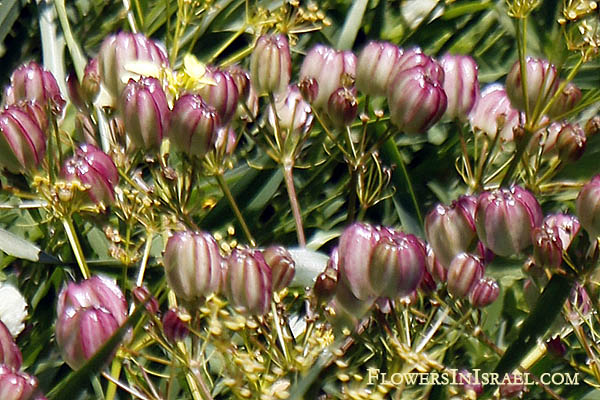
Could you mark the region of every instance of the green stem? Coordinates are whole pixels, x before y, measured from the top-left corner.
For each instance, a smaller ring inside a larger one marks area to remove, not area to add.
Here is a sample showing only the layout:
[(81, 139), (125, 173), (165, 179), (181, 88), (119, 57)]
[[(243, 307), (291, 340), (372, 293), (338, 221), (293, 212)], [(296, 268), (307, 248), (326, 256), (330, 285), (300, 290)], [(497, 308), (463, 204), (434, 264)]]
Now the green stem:
[(349, 189), (349, 193), (347, 219), (347, 223), (350, 224), (355, 221), (356, 206), (357, 200), (357, 195), (356, 191), (358, 182), (358, 173), (357, 168), (353, 165), (349, 165), (350, 173)]
[(463, 126), (461, 122), (457, 122), (459, 132), (462, 154), (463, 152), (463, 158), (467, 172), (468, 183), (467, 181), (468, 187), (472, 187), (474, 183), (473, 180), (473, 171), (471, 165), (467, 147), (464, 135)]
[(215, 177), (217, 182), (235, 214), (237, 219), (241, 226), (246, 238), (251, 246), (255, 246), (256, 243), (245, 221), (241, 212), (238, 207), (236, 202), (222, 174), (216, 174)]
[(305, 247), (306, 243), (303, 227), (301, 214), (299, 205), (296, 194), (295, 187), (293, 179), (293, 162), (288, 162), (283, 165), (283, 172), (287, 190), (295, 222), (298, 241), (299, 247)]
[(285, 360), (289, 363), (290, 361), (289, 355), (286, 343), (281, 326), (281, 322), (280, 321), (279, 316), (276, 305), (273, 300), (271, 303), (271, 309), (273, 316), (273, 323), (274, 323), (278, 338)]
[(246, 31), (246, 25), (243, 25), (240, 29), (225, 42), (209, 59), (207, 63), (208, 64), (212, 64), (217, 57), (224, 51), (240, 36)]
[(70, 215), (63, 218), (62, 222), (76, 259), (84, 279), (90, 278), (90, 273), (79, 241), (77, 237), (76, 231), (74, 226)]
[(144, 278), (146, 268), (149, 257), (152, 245), (153, 233), (148, 231), (146, 238), (146, 242), (144, 248), (143, 256), (141, 262), (136, 282), (136, 286), (142, 286)]
[(54, 2), (57, 13), (63, 32), (67, 46), (71, 55), (77, 76), (79, 81), (81, 81), (83, 77), (86, 64), (87, 64), (87, 60), (72, 33), (68, 19), (64, 0), (55, 0)]
[(421, 224), (423, 220), (418, 201), (412, 184), (411, 179), (406, 168), (404, 161), (400, 153), (398, 159), (400, 167), (406, 186), (408, 190), (418, 219)]
[(522, 18), (517, 20), (517, 39), (519, 60), (520, 66), (521, 80), (521, 84), (522, 92), (525, 103), (525, 108), (526, 118), (529, 122), (531, 117), (530, 113), (528, 97), (527, 86), (526, 50), (526, 18)]
[(138, 33), (138, 30), (136, 24), (134, 15), (131, 9), (131, 4), (129, 0), (123, 0), (122, 2), (127, 14), (127, 18), (130, 28), (133, 33)]
[(524, 131), (522, 136), (516, 143), (517, 148), (514, 157), (509, 165), (508, 169), (503, 178), (500, 185), (501, 187), (505, 186), (509, 183), (516, 168), (521, 161), (522, 157), (525, 152), (532, 135), (532, 133), (525, 126)]
[[(118, 380), (121, 372), (122, 365), (122, 361), (116, 357), (112, 360), (110, 375), (116, 382)], [(114, 382), (109, 380), (106, 392), (106, 397), (105, 395), (106, 400), (112, 400), (115, 398), (117, 386)]]

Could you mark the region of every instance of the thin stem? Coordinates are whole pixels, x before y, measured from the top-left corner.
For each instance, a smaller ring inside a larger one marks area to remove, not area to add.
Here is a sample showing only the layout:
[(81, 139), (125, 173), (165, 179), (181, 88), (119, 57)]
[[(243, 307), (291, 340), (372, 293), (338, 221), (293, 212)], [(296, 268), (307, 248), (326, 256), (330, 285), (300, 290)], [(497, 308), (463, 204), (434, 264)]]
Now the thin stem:
[(522, 92), (525, 104), (525, 108), (526, 118), (528, 122), (531, 117), (530, 113), (528, 97), (527, 86), (527, 79), (526, 56), (525, 57), (526, 49), (526, 18), (522, 18), (517, 20), (517, 33), (518, 51), (520, 67), (521, 79), (521, 84)]
[(134, 33), (138, 33), (138, 31), (135, 20), (135, 17), (133, 13), (131, 8), (131, 4), (129, 0), (123, 0), (123, 5), (125, 9), (126, 10), (128, 23), (132, 32)]
[(288, 162), (283, 165), (283, 172), (287, 190), (295, 222), (298, 241), (299, 247), (305, 247), (306, 243), (303, 227), (301, 214), (299, 205), (296, 194), (295, 187), (293, 179), (293, 162)]
[(149, 257), (152, 244), (153, 235), (152, 231), (147, 233), (146, 242), (144, 248), (143, 256), (141, 262), (136, 282), (136, 286), (142, 286), (144, 278), (146, 268)]
[(246, 31), (246, 25), (243, 25), (240, 29), (225, 42), (210, 58), (207, 63), (208, 64), (212, 64), (217, 57), (224, 51), (240, 36)]
[(68, 239), (70, 243), (76, 259), (84, 279), (90, 278), (90, 273), (79, 241), (77, 237), (76, 231), (74, 226), (70, 214), (69, 216), (65, 216), (62, 220), (64, 228), (67, 234)]
[(349, 190), (348, 209), (347, 216), (347, 220), (346, 220), (348, 224), (354, 222), (355, 218), (357, 198), (357, 193), (356, 193), (358, 182), (358, 173), (357, 168), (353, 165), (349, 165), (350, 173)]
[(273, 300), (271, 303), (271, 309), (273, 316), (273, 323), (274, 323), (278, 338), (285, 360), (289, 363), (290, 361), (289, 355), (283, 332), (281, 328), (281, 324), (278, 313), (276, 305)]
[(525, 126), (524, 132), (521, 138), (516, 142), (517, 148), (514, 157), (509, 165), (508, 169), (503, 178), (500, 185), (502, 187), (507, 185), (511, 179), (514, 172), (516, 168), (520, 162), (530, 140), (532, 133)]
[(57, 13), (65, 39), (68, 48), (72, 58), (78, 80), (81, 81), (83, 77), (86, 64), (87, 64), (87, 60), (72, 33), (68, 19), (64, 0), (55, 0), (54, 2)]
[(412, 183), (403, 159), (401, 155), (398, 158), (400, 166), (401, 171), (410, 194), (416, 214), (418, 219), (421, 224), (423, 220), (418, 201), (416, 197)]
[(256, 243), (245, 221), (241, 212), (238, 207), (236, 202), (222, 174), (216, 174), (215, 177), (217, 182), (235, 214), (237, 219), (241, 226), (246, 238), (251, 246), (255, 246)]
[(473, 184), (473, 171), (471, 165), (467, 147), (464, 135), (463, 126), (461, 122), (457, 122), (459, 132), (461, 147), (463, 155), (463, 159), (467, 171), (468, 185), (470, 188)]
[(106, 397), (105, 395), (106, 400), (112, 400), (115, 398), (117, 386), (118, 379), (120, 375), (122, 366), (122, 361), (115, 357), (112, 362), (111, 366), (110, 377), (113, 379), (108, 379), (109, 381), (106, 392)]

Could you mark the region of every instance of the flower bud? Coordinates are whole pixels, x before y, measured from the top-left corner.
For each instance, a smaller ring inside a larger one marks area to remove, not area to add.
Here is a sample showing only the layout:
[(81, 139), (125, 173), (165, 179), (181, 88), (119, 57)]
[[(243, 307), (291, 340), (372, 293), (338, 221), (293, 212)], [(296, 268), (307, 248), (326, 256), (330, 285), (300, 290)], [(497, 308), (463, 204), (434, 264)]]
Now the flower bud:
[(556, 67), (546, 60), (527, 57), (525, 62), (526, 76), (526, 97), (524, 97), (523, 82), (521, 75), (521, 66), (518, 60), (514, 63), (506, 79), (506, 92), (514, 107), (520, 110), (525, 110), (526, 99), (527, 99), (529, 112), (532, 114), (539, 99), (543, 106), (554, 94), (558, 87), (558, 77)]
[(184, 339), (188, 335), (189, 331), (188, 325), (190, 318), (190, 316), (180, 310), (175, 308), (170, 308), (165, 314), (162, 319), (163, 331), (166, 337), (172, 342), (176, 342)]
[(319, 89), (316, 79), (311, 77), (307, 77), (298, 82), (298, 87), (302, 96), (305, 101), (309, 103), (313, 103), (318, 95)]
[(23, 372), (16, 371), (9, 366), (0, 364), (0, 398), (3, 400), (40, 400), (45, 398), (39, 393), (38, 386), (38, 382), (36, 378)]
[(312, 104), (315, 108), (326, 109), (328, 101), (331, 96), (338, 88), (353, 85), (356, 69), (356, 56), (349, 51), (337, 51), (331, 48), (321, 45), (317, 45), (310, 50), (305, 57), (301, 67), (299, 77), (300, 81), (306, 78), (314, 78), (318, 85), (318, 93)]
[(490, 140), (494, 140), (497, 134), (500, 134), (500, 139), (506, 142), (512, 141), (514, 136), (513, 129), (519, 124), (519, 112), (512, 107), (505, 90), (500, 84), (493, 84), (487, 86), (481, 93), (481, 95), (471, 112), (469, 118), (472, 127), (476, 130), (482, 131)]
[(440, 119), (447, 107), (447, 99), (443, 89), (439, 83), (431, 79), (425, 70), (421, 67), (417, 67), (403, 71), (397, 74), (393, 83), (388, 90), (388, 102), (390, 110), (391, 122), (398, 128), (406, 133), (422, 133), (426, 131)]
[(4, 97), (7, 105), (14, 104), (22, 100), (26, 100), (38, 102), (45, 108), (49, 103), (52, 110), (60, 113), (65, 105), (65, 101), (61, 94), (59, 87), (55, 78), (52, 73), (46, 70), (36, 63), (32, 61), (30, 63), (22, 65), (15, 70), (11, 76), (11, 85), (8, 91), (8, 96)]
[(484, 272), (484, 265), (478, 257), (465, 253), (461, 253), (454, 258), (450, 264), (448, 271), (447, 282), (447, 288), (449, 293), (454, 297), (463, 298), (469, 296), (482, 277)]
[(439, 262), (444, 266), (448, 266), (452, 260), (457, 254), (468, 251), (474, 241), (477, 237), (474, 219), (475, 210), (477, 205), (477, 199), (473, 196), (462, 196), (456, 200), (449, 206), (438, 204), (430, 211), (425, 220), (425, 231), (427, 239), (435, 254)]
[(441, 65), (433, 58), (423, 53), (421, 49), (417, 47), (405, 50), (399, 59), (395, 69), (395, 77), (399, 73), (416, 67), (420, 67), (424, 70), (426, 75), (433, 81), (438, 83), (441, 87), (443, 85), (445, 78), (445, 72)]
[(74, 156), (65, 161), (62, 170), (62, 177), (68, 181), (74, 180), (78, 180), (85, 185), (89, 185), (88, 195), (91, 201), (95, 203), (102, 203), (110, 204), (114, 199), (114, 189), (118, 182), (119, 178), (117, 169), (111, 158), (105, 153), (96, 147), (90, 144), (82, 144), (75, 152)]
[(142, 69), (159, 69), (170, 65), (165, 52), (158, 44), (140, 33), (135, 33), (121, 32), (107, 37), (103, 41), (97, 57), (98, 71), (101, 81), (109, 93), (114, 98), (118, 98), (125, 86), (132, 77), (135, 81), (139, 76), (138, 73), (139, 66), (135, 64), (145, 63), (149, 64)]
[(551, 228), (543, 225), (534, 229), (532, 233), (533, 249), (533, 253), (535, 264), (539, 266), (543, 266), (551, 268), (558, 268), (562, 263), (562, 258), (563, 246), (559, 236), (557, 227)]
[(548, 353), (558, 358), (563, 358), (566, 353), (567, 349), (565, 343), (561, 339), (560, 335), (556, 335), (556, 336), (552, 338), (547, 340), (545, 344), (547, 349)]
[(472, 399), (476, 398), (483, 393), (483, 384), (476, 379), (478, 378), (466, 369), (462, 369), (457, 371), (456, 380), (463, 388), (466, 393), (472, 392), (473, 395), (466, 398)]
[(37, 120), (32, 117), (29, 108), (15, 105), (11, 105), (0, 111), (0, 167), (3, 167), (14, 173), (18, 173), (33, 170), (38, 166), (44, 157), (46, 149), (46, 136), (40, 127)]
[(4, 365), (19, 371), (22, 363), (22, 356), (21, 352), (19, 348), (15, 342), (11, 333), (4, 323), (0, 320), (0, 365)]
[(479, 95), (478, 67), (473, 58), (468, 56), (445, 54), (440, 61), (445, 76), (443, 88), (448, 100), (448, 105), (445, 114), (446, 117), (452, 120), (466, 121), (471, 110), (472, 110)]
[(358, 111), (358, 102), (356, 98), (356, 88), (351, 89), (343, 87), (338, 89), (330, 96), (327, 107), (327, 113), (332, 122), (339, 127), (349, 126), (356, 118)]
[(345, 229), (340, 238), (338, 250), (339, 254), (339, 271), (341, 279), (356, 298), (360, 300), (365, 300), (378, 295), (376, 288), (373, 288), (369, 277), (369, 272), (373, 250), (380, 240), (381, 232), (371, 225), (360, 223), (354, 223)]
[(371, 41), (363, 49), (358, 57), (356, 67), (356, 86), (359, 91), (367, 95), (374, 96), (385, 96), (392, 77), (392, 73), (395, 69), (399, 60), (404, 51), (392, 43)]
[(136, 286), (132, 291), (133, 298), (136, 304), (143, 304), (146, 300), (145, 307), (147, 312), (154, 315), (158, 314), (159, 310), (159, 305), (157, 300), (149, 291), (147, 287), (143, 286)]
[(416, 236), (395, 231), (393, 235), (383, 235), (373, 250), (368, 276), (371, 287), (375, 289), (376, 295), (393, 298), (407, 296), (416, 290), (422, 280), (426, 267), (426, 255), (424, 246)]
[(230, 127), (223, 127), (217, 130), (216, 137), (214, 147), (216, 150), (221, 152), (226, 155), (231, 155), (235, 150), (237, 143), (237, 136), (235, 131)]
[(525, 379), (520, 375), (510, 374), (510, 376), (505, 378), (500, 382), (499, 387), (499, 391), (501, 398), (506, 399), (516, 398), (522, 395), (524, 387), (523, 383)]
[(64, 315), (60, 316), (56, 323), (56, 339), (63, 358), (72, 369), (78, 369), (99, 350), (110, 337), (115, 333), (119, 326), (119, 324), (113, 315), (104, 308), (95, 306), (95, 307), (80, 308)]
[(177, 297), (188, 302), (200, 301), (212, 293), (219, 291), (223, 265), (224, 261), (219, 251), (219, 247), (215, 239), (209, 233), (184, 231), (175, 233), (168, 239), (163, 256), (163, 263), (169, 287), (173, 290)]
[(89, 60), (89, 61), (84, 70), (84, 75), (82, 79), (81, 86), (81, 91), (80, 93), (84, 101), (90, 104), (94, 102), (97, 96), (100, 91), (100, 82), (101, 80), (98, 67), (98, 58), (93, 58)]
[(429, 243), (426, 247), (427, 261), (426, 266), (428, 271), (436, 282), (446, 282), (447, 278), (447, 267), (445, 267), (438, 261), (437, 257), (434, 252)]
[(500, 290), (498, 283), (494, 279), (488, 278), (481, 278), (473, 287), (469, 294), (469, 300), (473, 307), (480, 308), (486, 307), (492, 303), (498, 298)]
[(243, 312), (252, 315), (263, 315), (267, 313), (270, 306), (272, 295), (272, 281), (271, 270), (267, 264), (262, 254), (256, 250), (235, 248), (227, 260), (227, 267), (225, 275), (224, 283), (226, 295), (232, 306), (241, 308)]
[(425, 270), (420, 285), (419, 283), (419, 288), (422, 292), (426, 293), (430, 293), (436, 290), (437, 288), (437, 284), (432, 275), (426, 270)]
[(130, 80), (125, 87), (122, 93), (120, 106), (124, 124), (128, 137), (136, 148), (146, 150), (155, 149), (159, 148), (163, 138), (167, 133), (169, 114), (169, 108), (166, 96), (159, 81), (151, 77), (143, 77), (138, 81)]
[(600, 133), (600, 116), (596, 116), (591, 118), (586, 122), (585, 129), (586, 138), (587, 137), (591, 137), (599, 133)]
[(250, 66), (251, 80), (253, 86), (259, 94), (268, 93), (277, 93), (285, 90), (290, 82), (291, 72), (291, 57), (287, 38), (283, 35), (262, 35), (257, 41), (253, 52), (251, 56)]
[(263, 256), (267, 265), (271, 268), (272, 282), (272, 287), (274, 292), (277, 292), (289, 286), (295, 274), (295, 262), (290, 253), (287, 249), (281, 246), (271, 246), (263, 251)]
[(235, 113), (238, 105), (239, 91), (233, 78), (229, 72), (212, 67), (207, 68), (206, 77), (213, 80), (214, 85), (206, 85), (201, 88), (198, 93), (208, 105), (212, 106), (217, 112), (223, 125), (227, 125), (231, 120)]
[(586, 146), (587, 139), (583, 130), (578, 124), (566, 124), (561, 130), (558, 135), (556, 146), (557, 147), (560, 159), (569, 162), (575, 162), (582, 156)]
[(66, 82), (67, 90), (69, 98), (72, 104), (80, 110), (85, 110), (86, 106), (85, 102), (81, 96), (82, 89), (76, 74), (72, 72), (67, 75)]
[(531, 235), (533, 228), (540, 226), (542, 219), (542, 210), (534, 196), (528, 191), (518, 186), (512, 186), (508, 189), (502, 188), (480, 194), (476, 211), (475, 222), (479, 238), (485, 246), (500, 256), (509, 256), (520, 252), (531, 244)]
[(333, 296), (336, 292), (338, 280), (338, 271), (332, 268), (326, 268), (324, 272), (320, 273), (317, 277), (313, 287), (313, 290), (319, 304), (323, 304), (328, 302)]
[(556, 146), (559, 134), (562, 129), (566, 124), (563, 122), (554, 122), (548, 126), (536, 132), (533, 136), (529, 145), (529, 152), (533, 154), (537, 153), (539, 149), (539, 145), (543, 147), (542, 153), (543, 155), (552, 156), (556, 154), (557, 152)]
[(575, 236), (580, 232), (580, 224), (578, 220), (575, 216), (567, 214), (552, 214), (545, 217), (543, 221), (542, 226), (547, 229), (552, 229), (557, 228), (558, 236), (561, 242), (563, 250), (567, 250)]
[(581, 90), (575, 85), (572, 83), (568, 83), (565, 87), (558, 98), (550, 108), (548, 112), (548, 116), (555, 118), (565, 114), (572, 110), (579, 101), (581, 100), (582, 94)]
[(226, 70), (233, 80), (238, 91), (238, 99), (241, 101), (246, 101), (249, 95), (250, 91), (250, 77), (249, 73), (238, 65), (234, 65), (227, 68)]
[(203, 157), (212, 147), (215, 140), (216, 132), (221, 124), (219, 116), (215, 109), (205, 103), (199, 95), (187, 95), (181, 97), (175, 102), (171, 116), (168, 133), (171, 142), (176, 149), (192, 156)]
[(576, 200), (576, 214), (581, 224), (588, 233), (593, 239), (600, 237), (600, 175), (596, 175), (587, 183), (582, 188)]
[[(284, 141), (288, 134), (296, 134), (300, 133), (305, 134), (312, 128), (313, 116), (310, 105), (304, 101), (296, 85), (290, 85), (287, 92), (280, 93), (275, 100), (275, 109), (277, 114), (279, 126), (282, 131)], [(271, 107), (269, 107), (269, 122), (275, 130), (275, 117)]]

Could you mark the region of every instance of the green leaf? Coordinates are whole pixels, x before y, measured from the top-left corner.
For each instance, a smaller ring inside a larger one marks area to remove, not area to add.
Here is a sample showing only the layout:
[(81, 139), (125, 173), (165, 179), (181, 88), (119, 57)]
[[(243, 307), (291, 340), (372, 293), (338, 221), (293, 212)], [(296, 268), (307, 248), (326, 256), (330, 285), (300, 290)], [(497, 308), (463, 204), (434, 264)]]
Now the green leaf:
[(4, 229), (0, 228), (0, 250), (11, 256), (35, 262), (48, 262), (49, 260), (61, 262), (60, 261), (49, 255), (42, 252), (36, 245)]
[(364, 15), (368, 2), (367, 0), (359, 0), (355, 1), (348, 15), (337, 43), (337, 48), (341, 50), (348, 50), (352, 49), (355, 40), (358, 32), (361, 26)]

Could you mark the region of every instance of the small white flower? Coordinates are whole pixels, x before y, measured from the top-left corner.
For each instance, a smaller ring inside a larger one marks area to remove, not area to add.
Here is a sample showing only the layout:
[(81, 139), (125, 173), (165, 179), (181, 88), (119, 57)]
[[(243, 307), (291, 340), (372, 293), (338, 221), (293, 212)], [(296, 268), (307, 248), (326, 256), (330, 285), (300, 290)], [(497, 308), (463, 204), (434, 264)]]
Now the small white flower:
[(27, 316), (27, 303), (25, 299), (18, 290), (12, 285), (5, 282), (0, 283), (0, 319), (6, 326), (14, 338), (24, 329), (24, 321)]

